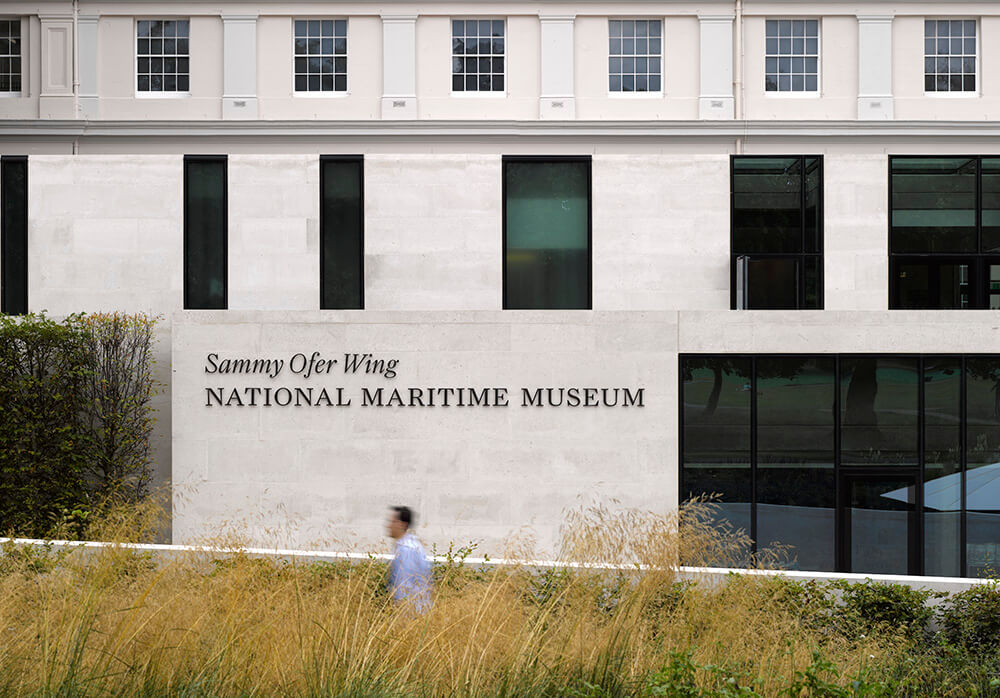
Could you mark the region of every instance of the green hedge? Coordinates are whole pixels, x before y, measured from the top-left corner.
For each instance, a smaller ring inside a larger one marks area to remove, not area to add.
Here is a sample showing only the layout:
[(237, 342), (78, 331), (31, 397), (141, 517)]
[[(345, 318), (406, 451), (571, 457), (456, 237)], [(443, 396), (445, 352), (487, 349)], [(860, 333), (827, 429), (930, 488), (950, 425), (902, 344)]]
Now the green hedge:
[(148, 495), (149, 473), (149, 444), (153, 423), (150, 401), (153, 393), (151, 350), (156, 317), (116, 314), (73, 315), (58, 323), (42, 315), (0, 318), (0, 532), (35, 537), (45, 536), (58, 526), (63, 536), (78, 531), (94, 506), (113, 498), (136, 500)]

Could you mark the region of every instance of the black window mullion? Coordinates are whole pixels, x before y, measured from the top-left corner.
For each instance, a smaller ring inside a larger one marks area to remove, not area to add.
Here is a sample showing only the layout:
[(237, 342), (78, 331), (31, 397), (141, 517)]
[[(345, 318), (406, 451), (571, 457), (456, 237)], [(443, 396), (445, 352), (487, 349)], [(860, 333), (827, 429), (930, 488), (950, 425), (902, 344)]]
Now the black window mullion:
[(2, 265), (0, 272), (0, 312), (13, 315), (26, 314), (28, 310), (28, 164), (27, 156), (3, 156), (0, 160), (0, 224), (0, 258)]
[(966, 497), (967, 465), (967, 431), (968, 427), (967, 420), (967, 358), (964, 354), (961, 358), (960, 401), (959, 409), (960, 427), (959, 433), (960, 443), (960, 507), (961, 511), (959, 520), (960, 526), (960, 576), (968, 576), (967, 561), (967, 502)]
[(924, 354), (917, 357), (918, 395), (918, 413), (917, 417), (918, 435), (917, 453), (918, 457), (918, 477), (914, 494), (914, 506), (917, 514), (916, 519), (916, 560), (911, 561), (911, 566), (917, 565), (918, 574), (924, 574), (925, 565), (924, 558), (924, 522), (925, 518), (924, 499), (926, 454), (925, 456), (926, 438), (925, 393), (926, 387)]
[(757, 430), (758, 426), (757, 401), (757, 357), (753, 355), (750, 359), (750, 382), (751, 386), (750, 405), (750, 463), (751, 469), (750, 534), (752, 542), (751, 552), (756, 565), (756, 557), (758, 550), (757, 502), (758, 498), (757, 490), (758, 478)]

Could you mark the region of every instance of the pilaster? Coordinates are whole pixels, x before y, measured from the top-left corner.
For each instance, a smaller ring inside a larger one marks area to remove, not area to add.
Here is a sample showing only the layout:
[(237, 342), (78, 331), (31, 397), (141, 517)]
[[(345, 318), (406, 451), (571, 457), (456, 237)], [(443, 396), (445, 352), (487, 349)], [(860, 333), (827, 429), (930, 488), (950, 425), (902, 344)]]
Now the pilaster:
[(222, 15), (224, 34), (223, 41), (224, 63), (222, 109), (223, 119), (258, 119), (257, 80), (257, 15)]
[(698, 15), (700, 27), (700, 61), (699, 118), (714, 120), (733, 119), (735, 114), (735, 103), (733, 91), (733, 35), (735, 14), (724, 14), (722, 15)]

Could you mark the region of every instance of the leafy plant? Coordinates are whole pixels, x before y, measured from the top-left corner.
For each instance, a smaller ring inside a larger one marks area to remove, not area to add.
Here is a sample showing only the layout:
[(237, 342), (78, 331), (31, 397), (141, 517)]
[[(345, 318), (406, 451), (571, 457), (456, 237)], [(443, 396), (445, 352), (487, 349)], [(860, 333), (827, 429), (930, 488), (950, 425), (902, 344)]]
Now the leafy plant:
[(993, 580), (987, 583), (974, 586), (964, 591), (954, 594), (943, 604), (939, 613), (940, 624), (944, 636), (951, 643), (976, 652), (997, 652), (1000, 648), (1000, 582)]

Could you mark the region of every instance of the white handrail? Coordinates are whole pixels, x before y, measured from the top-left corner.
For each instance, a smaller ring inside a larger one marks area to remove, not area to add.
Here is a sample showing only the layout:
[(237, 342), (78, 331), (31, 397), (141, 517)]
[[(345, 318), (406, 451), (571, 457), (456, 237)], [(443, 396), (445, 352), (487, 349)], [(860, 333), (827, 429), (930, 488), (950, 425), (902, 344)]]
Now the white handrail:
[[(186, 545), (31, 539), (0, 537), (0, 544), (8, 543), (56, 548), (94, 550), (109, 548), (120, 548), (151, 553), (204, 553), (226, 555), (241, 554), (256, 557), (304, 559), (310, 561), (338, 560), (359, 561), (375, 560), (388, 561), (394, 556), (387, 553), (369, 553), (233, 546)], [(889, 584), (903, 584), (917, 588), (926, 588), (943, 591), (960, 591), (976, 585), (993, 582), (997, 580), (975, 578), (827, 572), (813, 571), (679, 566), (676, 571), (684, 578), (720, 581), (732, 574), (755, 576), (781, 576), (791, 579), (825, 581), (840, 580), (860, 582), (867, 580)], [(616, 571), (647, 571), (651, 567), (645, 564), (585, 563), (570, 561), (467, 557), (459, 559), (465, 564), (473, 566), (509, 566), (537, 568), (584, 569)], [(428, 555), (428, 559), (434, 562), (444, 563), (457, 558), (444, 555)]]

